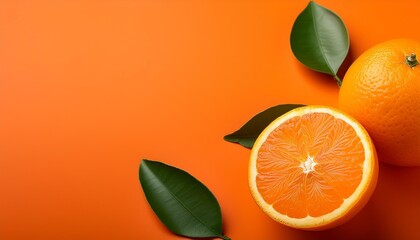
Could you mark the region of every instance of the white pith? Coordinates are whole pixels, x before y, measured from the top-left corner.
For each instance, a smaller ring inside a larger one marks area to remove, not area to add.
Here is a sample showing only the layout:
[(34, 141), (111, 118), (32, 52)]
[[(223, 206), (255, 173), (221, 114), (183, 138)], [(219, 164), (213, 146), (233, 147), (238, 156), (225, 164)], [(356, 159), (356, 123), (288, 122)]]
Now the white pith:
[(317, 163), (313, 160), (315, 159), (309, 155), (308, 156), (306, 160), (307, 161), (302, 162), (300, 165), (300, 166), (303, 170), (303, 173), (307, 174), (315, 170), (314, 169), (314, 168)]

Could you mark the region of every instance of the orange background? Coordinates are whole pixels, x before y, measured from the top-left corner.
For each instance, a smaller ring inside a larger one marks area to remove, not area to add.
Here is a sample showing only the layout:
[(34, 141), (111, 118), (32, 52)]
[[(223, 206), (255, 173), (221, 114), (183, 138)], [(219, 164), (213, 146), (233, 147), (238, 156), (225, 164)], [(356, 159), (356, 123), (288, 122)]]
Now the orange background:
[[(290, 239), (355, 239), (366, 236), (382, 239), (420, 239), (420, 190), (420, 168), (400, 168), (381, 165), (378, 187), (367, 207), (350, 222), (338, 228), (322, 232), (309, 232), (294, 230), (277, 224), (262, 213), (252, 199), (247, 186), (247, 167), (249, 150), (224, 141), (223, 136), (234, 131), (258, 112), (275, 105), (287, 103), (319, 104), (336, 106), (338, 91), (336, 84), (330, 77), (310, 71), (297, 62), (289, 48), (289, 36), (294, 20), (307, 4), (307, 0), (288, 1), (284, 0), (172, 0), (62, 0), (18, 1), (2, 0), (0, 7), (0, 240), (147, 239), (183, 239), (170, 233), (158, 220), (148, 205), (138, 181), (138, 168), (142, 158), (157, 160), (182, 168), (198, 178), (213, 191), (222, 208), (225, 234), (235, 240), (252, 239)], [(318, 0), (321, 4), (333, 10), (342, 17), (350, 33), (351, 49), (346, 66), (373, 44), (393, 38), (404, 37), (420, 38), (416, 13), (420, 10), (415, 0), (339, 0)]]

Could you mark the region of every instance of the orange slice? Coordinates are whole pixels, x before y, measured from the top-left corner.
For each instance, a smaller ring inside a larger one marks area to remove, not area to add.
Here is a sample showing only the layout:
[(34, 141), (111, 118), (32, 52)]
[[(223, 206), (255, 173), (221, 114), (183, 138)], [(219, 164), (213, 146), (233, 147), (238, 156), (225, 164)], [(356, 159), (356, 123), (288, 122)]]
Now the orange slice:
[(375, 148), (366, 130), (355, 119), (340, 111), (329, 107), (315, 106), (305, 106), (293, 110), (281, 116), (272, 122), (260, 135), (256, 141), (251, 152), (249, 171), (249, 182), (250, 190), (256, 202), (263, 211), (274, 220), (291, 227), (310, 230), (321, 230), (337, 226), (348, 220), (353, 216), (367, 203), (375, 188), (378, 174), (378, 164)]

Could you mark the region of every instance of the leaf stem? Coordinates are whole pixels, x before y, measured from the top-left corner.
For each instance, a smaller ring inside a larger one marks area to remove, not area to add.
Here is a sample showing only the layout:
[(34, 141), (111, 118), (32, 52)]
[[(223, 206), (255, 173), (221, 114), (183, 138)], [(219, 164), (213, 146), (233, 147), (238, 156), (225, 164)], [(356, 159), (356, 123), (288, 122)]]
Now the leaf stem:
[(232, 239), (224, 235), (222, 235), (218, 237), (224, 240), (230, 240)]
[(339, 87), (341, 87), (342, 83), (342, 81), (337, 75), (333, 75), (334, 79), (336, 80)]

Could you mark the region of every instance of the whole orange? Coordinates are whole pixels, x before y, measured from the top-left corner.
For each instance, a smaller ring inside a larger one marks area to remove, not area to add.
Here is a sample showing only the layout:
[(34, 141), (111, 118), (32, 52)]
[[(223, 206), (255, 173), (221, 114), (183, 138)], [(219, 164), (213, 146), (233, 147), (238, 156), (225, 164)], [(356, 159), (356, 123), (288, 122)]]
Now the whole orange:
[(353, 63), (345, 74), (339, 94), (339, 108), (346, 112), (355, 118), (365, 127), (372, 138), (377, 149), (379, 161), (402, 166), (420, 166), (420, 66), (417, 61), (416, 54), (420, 56), (420, 42), (412, 39), (395, 39), (378, 44), (365, 52)]

